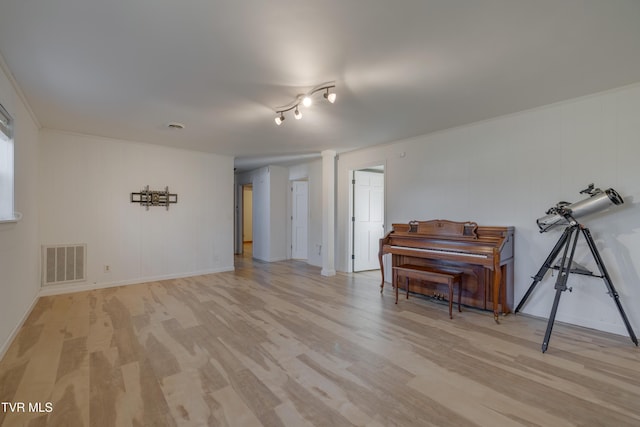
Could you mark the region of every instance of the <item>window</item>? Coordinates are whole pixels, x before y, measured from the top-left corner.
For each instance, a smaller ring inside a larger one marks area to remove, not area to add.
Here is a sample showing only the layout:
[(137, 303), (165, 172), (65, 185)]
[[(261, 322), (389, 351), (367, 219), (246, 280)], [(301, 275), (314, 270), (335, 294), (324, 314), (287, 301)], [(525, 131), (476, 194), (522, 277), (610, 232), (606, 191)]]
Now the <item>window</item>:
[(13, 129), (13, 120), (4, 107), (0, 103), (0, 222), (11, 221), (15, 221), (20, 218), (14, 212), (14, 152)]

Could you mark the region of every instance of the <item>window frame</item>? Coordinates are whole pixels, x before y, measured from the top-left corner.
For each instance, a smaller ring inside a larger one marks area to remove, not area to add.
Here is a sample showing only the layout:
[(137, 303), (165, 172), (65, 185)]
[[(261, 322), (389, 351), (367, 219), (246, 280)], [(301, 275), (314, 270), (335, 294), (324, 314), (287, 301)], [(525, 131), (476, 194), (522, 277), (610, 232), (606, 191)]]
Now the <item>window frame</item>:
[(14, 155), (15, 151), (14, 128), (15, 121), (11, 115), (0, 102), (0, 154), (4, 154), (4, 158), (0, 158), (0, 223), (12, 222), (16, 222), (20, 220), (22, 215), (15, 211), (15, 170)]

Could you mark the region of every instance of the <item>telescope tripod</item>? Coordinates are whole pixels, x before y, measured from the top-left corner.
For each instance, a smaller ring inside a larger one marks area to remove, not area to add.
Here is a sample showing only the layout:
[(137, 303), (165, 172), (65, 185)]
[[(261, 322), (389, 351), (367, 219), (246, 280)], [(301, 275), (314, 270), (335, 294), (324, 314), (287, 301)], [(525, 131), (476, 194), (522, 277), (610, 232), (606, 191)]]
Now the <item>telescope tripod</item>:
[[(533, 278), (533, 282), (516, 308), (514, 313), (518, 313), (536, 286), (543, 278), (550, 268), (559, 271), (555, 286), (556, 292), (542, 345), (542, 353), (547, 350), (560, 298), (563, 292), (567, 290), (572, 291), (567, 285), (569, 274), (572, 273), (602, 278), (607, 286), (608, 293), (614, 300), (633, 343), (638, 347), (638, 341), (620, 302), (619, 295), (615, 289), (589, 230), (578, 223), (570, 217), (570, 225), (565, 230), (538, 272)], [(578, 239), (581, 233), (583, 235), (598, 267), (600, 276), (588, 270), (573, 265), (573, 260)], [(552, 265), (562, 250), (562, 260), (554, 266)]]

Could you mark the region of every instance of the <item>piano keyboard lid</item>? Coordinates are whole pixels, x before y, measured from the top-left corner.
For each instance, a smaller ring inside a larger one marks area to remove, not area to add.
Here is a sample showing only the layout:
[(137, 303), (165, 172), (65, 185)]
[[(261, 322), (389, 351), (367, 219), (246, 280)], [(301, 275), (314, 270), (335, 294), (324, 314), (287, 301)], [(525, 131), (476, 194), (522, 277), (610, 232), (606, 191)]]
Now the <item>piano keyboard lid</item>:
[(428, 253), (439, 254), (454, 255), (487, 259), (491, 255), (492, 251), (484, 251), (488, 253), (480, 253), (483, 251), (472, 252), (464, 250), (450, 249), (423, 248), (419, 248), (408, 246), (390, 245), (390, 248), (393, 249), (413, 252)]

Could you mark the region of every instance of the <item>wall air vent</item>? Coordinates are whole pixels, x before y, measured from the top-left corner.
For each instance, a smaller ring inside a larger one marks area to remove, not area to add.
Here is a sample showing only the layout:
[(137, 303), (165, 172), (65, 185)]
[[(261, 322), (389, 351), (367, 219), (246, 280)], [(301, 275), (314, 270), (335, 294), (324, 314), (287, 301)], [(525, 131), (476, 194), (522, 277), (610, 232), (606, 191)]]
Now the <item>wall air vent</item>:
[(44, 286), (83, 281), (86, 280), (86, 244), (75, 244), (71, 245), (50, 245), (42, 247), (43, 265), (42, 284)]

